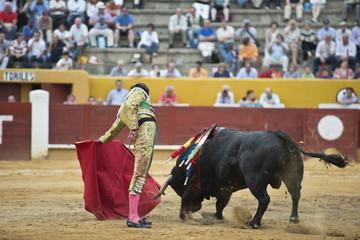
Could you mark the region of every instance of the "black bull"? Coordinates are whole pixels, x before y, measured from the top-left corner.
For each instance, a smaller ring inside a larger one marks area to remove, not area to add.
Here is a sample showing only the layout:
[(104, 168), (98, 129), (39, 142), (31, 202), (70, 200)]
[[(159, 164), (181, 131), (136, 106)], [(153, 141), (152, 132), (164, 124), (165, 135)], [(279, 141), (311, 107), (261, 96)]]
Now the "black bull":
[(298, 206), (304, 169), (301, 153), (313, 157), (319, 158), (325, 162), (342, 168), (347, 165), (347, 159), (337, 155), (326, 155), (322, 153), (311, 153), (304, 150), (285, 133), (281, 131), (260, 131), (248, 132), (232, 129), (215, 128), (211, 137), (203, 148), (198, 160), (200, 167), (196, 167), (187, 185), (184, 186), (186, 166), (179, 167), (180, 162), (190, 148), (186, 149), (178, 158), (176, 165), (158, 193), (158, 198), (165, 190), (169, 184), (181, 198), (180, 218), (184, 220), (188, 212), (195, 212), (201, 209), (202, 200), (212, 197), (217, 198), (216, 207), (216, 218), (223, 219), (222, 213), (227, 204), (233, 192), (243, 189), (248, 188), (258, 201), (258, 210), (248, 226), (255, 228), (259, 228), (262, 217), (268, 206), (270, 199), (266, 189), (269, 184), (276, 189), (280, 188), (281, 182), (285, 184), (292, 198), (292, 209), (290, 223), (299, 223)]

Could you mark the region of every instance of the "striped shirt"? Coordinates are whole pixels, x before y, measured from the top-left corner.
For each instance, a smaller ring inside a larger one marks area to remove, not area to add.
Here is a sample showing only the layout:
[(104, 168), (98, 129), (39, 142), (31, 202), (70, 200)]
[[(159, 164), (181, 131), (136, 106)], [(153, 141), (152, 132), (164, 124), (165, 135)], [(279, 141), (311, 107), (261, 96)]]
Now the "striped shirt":
[(27, 45), (25, 41), (22, 41), (20, 44), (16, 41), (18, 40), (13, 40), (10, 44), (10, 48), (9, 48), (11, 51), (12, 49), (15, 54), (22, 54), (27, 52)]

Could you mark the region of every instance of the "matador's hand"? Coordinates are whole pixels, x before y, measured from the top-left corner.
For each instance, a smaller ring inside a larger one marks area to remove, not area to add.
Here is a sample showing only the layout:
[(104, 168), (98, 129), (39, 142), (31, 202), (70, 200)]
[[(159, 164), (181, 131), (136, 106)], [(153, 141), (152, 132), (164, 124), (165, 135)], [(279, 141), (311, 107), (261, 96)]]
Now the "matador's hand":
[(138, 132), (139, 129), (132, 129), (134, 130), (130, 130), (128, 137), (128, 140), (132, 141), (131, 142), (135, 139), (136, 139)]

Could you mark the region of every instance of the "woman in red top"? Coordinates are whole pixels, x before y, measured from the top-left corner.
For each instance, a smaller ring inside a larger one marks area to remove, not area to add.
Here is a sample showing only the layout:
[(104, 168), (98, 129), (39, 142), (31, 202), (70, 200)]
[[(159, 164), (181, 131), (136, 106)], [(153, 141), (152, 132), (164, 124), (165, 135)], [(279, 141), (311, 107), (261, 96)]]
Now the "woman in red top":
[(174, 88), (170, 85), (165, 88), (165, 92), (161, 94), (159, 101), (160, 104), (167, 106), (173, 105), (177, 104), (177, 98), (176, 94), (173, 93)]

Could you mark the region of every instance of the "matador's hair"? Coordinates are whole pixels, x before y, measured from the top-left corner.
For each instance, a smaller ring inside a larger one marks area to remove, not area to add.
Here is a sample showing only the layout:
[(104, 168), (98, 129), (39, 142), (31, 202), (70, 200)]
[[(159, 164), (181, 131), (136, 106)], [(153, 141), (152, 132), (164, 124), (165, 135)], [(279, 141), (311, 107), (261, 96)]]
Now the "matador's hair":
[(144, 83), (139, 82), (131, 86), (130, 90), (137, 87), (143, 89), (149, 96), (150, 91), (149, 87)]

